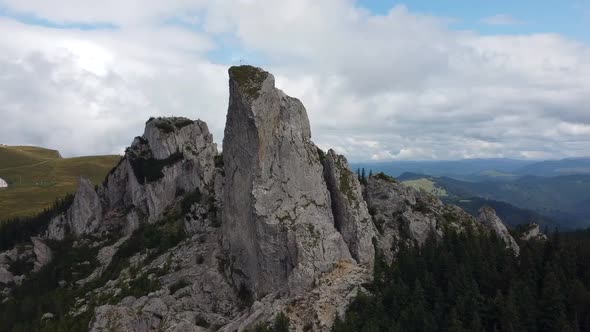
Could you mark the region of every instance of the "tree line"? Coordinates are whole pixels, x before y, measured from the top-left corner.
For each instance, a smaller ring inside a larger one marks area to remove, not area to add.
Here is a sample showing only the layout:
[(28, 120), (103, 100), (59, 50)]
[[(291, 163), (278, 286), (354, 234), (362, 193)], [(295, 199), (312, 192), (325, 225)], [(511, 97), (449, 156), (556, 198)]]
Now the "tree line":
[(422, 247), (411, 245), (401, 246), (396, 262), (389, 267), (377, 253), (374, 282), (367, 286), (368, 292), (361, 291), (348, 309), (344, 319), (336, 322), (332, 332), (384, 331), (590, 331), (590, 230), (561, 234), (557, 231), (546, 241), (521, 242), (521, 253), (516, 257), (496, 235), (469, 229), (463, 232), (448, 231), (441, 240), (432, 235)]

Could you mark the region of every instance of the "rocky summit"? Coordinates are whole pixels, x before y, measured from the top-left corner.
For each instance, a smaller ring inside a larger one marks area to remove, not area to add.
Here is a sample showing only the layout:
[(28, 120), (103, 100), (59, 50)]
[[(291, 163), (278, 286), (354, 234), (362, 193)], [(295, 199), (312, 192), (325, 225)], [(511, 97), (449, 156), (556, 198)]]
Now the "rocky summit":
[[(101, 186), (96, 187), (83, 178), (73, 200), (64, 210), (56, 211), (47, 225), (30, 240), (0, 254), (0, 285), (4, 301), (9, 301), (14, 291), (41, 276), (59, 276), (54, 286), (69, 302), (64, 311), (39, 313), (45, 324), (69, 324), (90, 331), (243, 331), (259, 327), (280, 317), (287, 318), (292, 331), (329, 331), (337, 318), (342, 318), (351, 300), (372, 280), (376, 257), (386, 264), (394, 263), (400, 244), (421, 245), (430, 240), (442, 237), (446, 229), (494, 232), (518, 253), (518, 246), (492, 209), (484, 209), (477, 220), (457, 207), (444, 205), (437, 197), (410, 188), (381, 173), (364, 180), (351, 171), (346, 158), (331, 150), (324, 152), (313, 143), (307, 111), (301, 102), (276, 88), (273, 75), (257, 67), (241, 66), (229, 68), (229, 105), (221, 155), (205, 123), (184, 118), (153, 118), (147, 121), (144, 135), (135, 138), (119, 164), (109, 174)], [(61, 269), (68, 273), (51, 273)]]

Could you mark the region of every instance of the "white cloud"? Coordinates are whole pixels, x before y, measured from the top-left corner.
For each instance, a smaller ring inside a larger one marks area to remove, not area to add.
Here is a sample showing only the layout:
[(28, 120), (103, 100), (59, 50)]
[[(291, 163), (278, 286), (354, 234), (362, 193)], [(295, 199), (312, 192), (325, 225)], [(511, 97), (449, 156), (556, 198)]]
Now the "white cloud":
[(525, 22), (517, 19), (507, 14), (498, 14), (493, 16), (487, 17), (482, 19), (481, 22), (487, 25), (498, 26), (510, 26), (524, 24)]
[[(448, 159), (470, 157), (528, 157), (543, 155), (554, 157), (589, 155), (590, 95), (590, 47), (556, 34), (482, 36), (474, 32), (455, 31), (448, 28), (445, 19), (413, 13), (403, 6), (394, 6), (387, 15), (377, 16), (355, 6), (352, 0), (229, 1), (199, 2), (177, 0), (165, 3), (147, 2), (142, 6), (131, 0), (107, 3), (99, 8), (76, 6), (65, 0), (53, 1), (51, 7), (44, 2), (11, 0), (5, 3), (14, 9), (61, 22), (105, 22), (117, 25), (117, 29), (86, 31), (35, 27), (4, 19), (0, 23), (0, 75), (0, 113), (6, 125), (0, 133), (0, 143), (38, 144), (59, 148), (67, 155), (118, 151), (142, 130), (143, 122), (151, 115), (183, 115), (208, 121), (217, 141), (221, 141), (227, 105), (227, 66), (210, 59), (208, 53), (222, 45), (230, 48), (233, 55), (256, 54), (276, 77), (277, 85), (287, 93), (301, 99), (308, 109), (315, 140), (322, 149), (330, 147), (354, 160), (385, 159)], [(187, 28), (161, 23), (171, 19), (198, 25)]]

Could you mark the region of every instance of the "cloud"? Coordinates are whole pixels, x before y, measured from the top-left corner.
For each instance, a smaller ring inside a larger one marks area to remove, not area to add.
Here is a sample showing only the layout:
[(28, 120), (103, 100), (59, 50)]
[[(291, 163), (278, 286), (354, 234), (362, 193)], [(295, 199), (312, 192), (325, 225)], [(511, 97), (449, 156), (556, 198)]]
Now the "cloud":
[(33, 26), (6, 19), (0, 22), (0, 94), (0, 116), (4, 119), (0, 142), (12, 144), (35, 144), (58, 148), (66, 155), (120, 152), (141, 130), (146, 119), (153, 115), (182, 115), (207, 121), (217, 142), (221, 142), (227, 106), (227, 66), (233, 65), (211, 55), (231, 52), (231, 58), (249, 57), (275, 74), (277, 85), (287, 93), (301, 99), (308, 111), (316, 143), (324, 149), (331, 147), (353, 160), (444, 159), (483, 157), (516, 157), (520, 158), (580, 156), (590, 154), (590, 113), (585, 105), (590, 105), (590, 49), (587, 45), (556, 34), (512, 35), (486, 35), (449, 29), (446, 19), (413, 13), (404, 6), (395, 6), (385, 15), (374, 15), (349, 0), (228, 1), (202, 2), (176, 0), (160, 4), (149, 2), (143, 7), (132, 1), (117, 1), (119, 11), (108, 1), (100, 8), (76, 6), (65, 0), (56, 0), (50, 7), (42, 2), (9, 0), (3, 2), (14, 11), (22, 11), (54, 21), (87, 23), (104, 22), (116, 25), (117, 29), (97, 29), (89, 31)]
[(496, 26), (511, 26), (524, 24), (525, 22), (521, 20), (515, 18), (510, 15), (506, 14), (498, 14), (496, 15), (484, 18), (480, 22), (487, 25)]

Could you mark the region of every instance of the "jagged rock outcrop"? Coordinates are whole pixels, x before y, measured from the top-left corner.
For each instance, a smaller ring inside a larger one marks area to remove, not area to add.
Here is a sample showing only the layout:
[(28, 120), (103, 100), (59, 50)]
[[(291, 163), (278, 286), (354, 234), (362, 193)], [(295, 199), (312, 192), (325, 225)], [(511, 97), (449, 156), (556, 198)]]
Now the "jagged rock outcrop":
[(520, 238), (523, 240), (527, 241), (534, 240), (546, 240), (547, 236), (543, 233), (541, 232), (540, 227), (538, 224), (534, 223), (528, 226), (530, 227), (522, 234)]
[(511, 235), (506, 227), (499, 217), (496, 214), (495, 210), (489, 207), (482, 207), (479, 212), (477, 219), (480, 223), (487, 227), (494, 232), (506, 243), (507, 247), (512, 249), (516, 254), (519, 254), (520, 250), (519, 246)]
[(106, 185), (101, 191), (105, 197), (110, 209), (133, 207), (136, 214), (146, 217), (150, 223), (158, 219), (169, 206), (181, 195), (197, 190), (204, 192), (209, 191), (213, 183), (214, 167), (214, 158), (218, 151), (206, 124), (200, 120), (194, 121), (183, 118), (155, 118), (148, 121), (143, 136), (135, 139), (126, 153), (125, 158), (120, 167), (108, 177)]
[(102, 205), (101, 200), (96, 191), (94, 186), (90, 180), (85, 178), (80, 178), (78, 188), (71, 208), (67, 212), (68, 228), (75, 237), (93, 233), (99, 226), (102, 220)]
[(351, 255), (341, 235), (334, 226), (330, 198), (325, 182), (317, 148), (311, 141), (311, 133), (306, 110), (299, 100), (288, 96), (274, 86), (274, 77), (269, 73), (251, 66), (230, 67), (230, 98), (223, 147), (225, 179), (223, 207), (223, 223), (224, 245), (229, 250), (231, 263), (231, 277), (236, 284), (245, 284), (259, 298), (270, 293), (281, 291), (297, 294), (310, 288), (315, 278), (332, 269), (337, 262), (351, 260)]
[(52, 252), (49, 246), (46, 245), (41, 238), (35, 237), (31, 237), (31, 241), (33, 244), (33, 250), (35, 257), (34, 267), (33, 271), (38, 271), (44, 266), (48, 264), (53, 258)]
[(333, 150), (329, 150), (322, 161), (324, 168), (324, 175), (329, 191), (331, 195), (332, 207), (336, 228), (342, 235), (344, 240), (348, 246), (353, 257), (359, 264), (371, 266), (373, 264), (375, 255), (373, 243), (373, 239), (376, 235), (376, 230), (368, 211), (367, 205), (363, 197), (360, 183), (357, 176), (351, 170), (345, 157), (341, 155), (337, 155)]
[(0, 284), (9, 284), (13, 282), (14, 280), (14, 276), (6, 267), (0, 266)]
[[(236, 290), (227, 280), (222, 267), (228, 263), (221, 245), (221, 230), (214, 220), (200, 217), (188, 222), (196, 228), (193, 236), (167, 252), (152, 260), (140, 253), (130, 259), (131, 267), (123, 271), (120, 277), (95, 291), (105, 297), (116, 296), (121, 289), (138, 278), (146, 277), (159, 282), (158, 290), (137, 298), (132, 296), (126, 297), (114, 305), (105, 305), (97, 307), (90, 331), (111, 331), (113, 327), (118, 327), (123, 331), (205, 331), (212, 326), (225, 326), (237, 317), (243, 309), (244, 303), (238, 297)], [(192, 219), (194, 214), (190, 213), (187, 218)]]
[(0, 298), (4, 295), (8, 295), (14, 285), (20, 286), (30, 273), (37, 271), (37, 263), (33, 245), (29, 243), (20, 244), (9, 250), (0, 253)]
[(421, 245), (426, 241), (429, 235), (442, 236), (444, 227), (453, 227), (460, 230), (468, 225), (476, 227), (477, 225), (474, 218), (456, 206), (445, 206), (437, 197), (422, 191), (418, 191), (401, 183), (390, 177), (381, 173), (368, 178), (366, 189), (366, 197), (369, 210), (378, 231), (377, 238), (377, 247), (387, 262), (392, 263), (400, 242), (409, 240)]
[(135, 230), (144, 219), (148, 222), (155, 222), (180, 196), (194, 191), (207, 192), (212, 190), (214, 175), (214, 158), (218, 151), (206, 124), (200, 120), (194, 121), (183, 118), (153, 118), (147, 122), (143, 136), (135, 138), (132, 144), (119, 164), (107, 177), (103, 186), (95, 188), (89, 180), (82, 178), (72, 205), (68, 211), (52, 220), (46, 233), (48, 239), (63, 240), (69, 231), (76, 238), (82, 235), (121, 232), (128, 235)]

